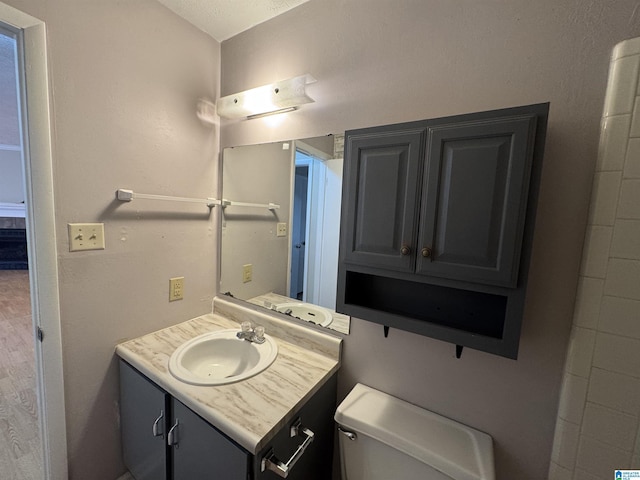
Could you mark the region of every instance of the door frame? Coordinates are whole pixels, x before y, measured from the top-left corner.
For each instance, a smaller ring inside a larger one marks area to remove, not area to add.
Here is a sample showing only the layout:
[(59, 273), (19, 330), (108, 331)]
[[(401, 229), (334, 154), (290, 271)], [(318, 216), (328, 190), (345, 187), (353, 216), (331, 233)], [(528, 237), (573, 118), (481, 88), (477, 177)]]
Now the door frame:
[(22, 37), (23, 53), (19, 56), (19, 79), (21, 94), (20, 102), (27, 217), (26, 221), (33, 324), (44, 332), (43, 341), (35, 341), (35, 353), (39, 417), (43, 455), (43, 477), (48, 480), (64, 480), (68, 477), (66, 424), (59, 297), (58, 274), (55, 222), (50, 106), (47, 60), (46, 28), (43, 22), (19, 10), (0, 2), (0, 21), (15, 28)]

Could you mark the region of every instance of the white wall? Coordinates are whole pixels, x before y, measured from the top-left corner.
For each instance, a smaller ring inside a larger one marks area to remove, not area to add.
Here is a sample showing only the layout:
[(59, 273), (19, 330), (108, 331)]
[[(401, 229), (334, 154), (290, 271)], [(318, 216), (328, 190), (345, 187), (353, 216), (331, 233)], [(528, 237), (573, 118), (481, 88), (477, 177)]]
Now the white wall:
[[(220, 53), (219, 44), (153, 0), (127, 2), (96, 0), (5, 0), (9, 4), (47, 23), (53, 128), (54, 183), (66, 407), (70, 480), (112, 480), (123, 473), (118, 424), (118, 379), (114, 348), (117, 343), (210, 311), (215, 288), (216, 209), (211, 217), (205, 206), (138, 201), (125, 205), (113, 200), (116, 188), (127, 188), (146, 193), (202, 197), (215, 196), (217, 181), (218, 132), (200, 123), (195, 114), (198, 97), (217, 97)], [(102, 251), (69, 253), (66, 228), (69, 222), (105, 222), (106, 249)], [(169, 277), (185, 276), (185, 300), (168, 303)]]
[(339, 379), (340, 397), (359, 381), (488, 432), (494, 437), (498, 479), (538, 480), (547, 478), (562, 372), (570, 326), (588, 207), (610, 51), (619, 40), (640, 35), (640, 22), (634, 0), (584, 2), (580, 0), (466, 0), (453, 2), (437, 0), (314, 0), (222, 43), (221, 91), (223, 95), (308, 72), (318, 79), (307, 91), (317, 101), (283, 117), (275, 128), (260, 120), (222, 124), (221, 145), (228, 146), (337, 133), (348, 129), (550, 101), (551, 110), (519, 358), (516, 362), (466, 348), (458, 361), (453, 345), (393, 329), (385, 340), (380, 326), (356, 318), (352, 322), (351, 336), (345, 337), (343, 363)]
[(602, 128), (600, 153), (594, 177), (591, 204), (568, 355), (566, 364), (549, 480), (609, 480), (616, 469), (640, 469), (640, 191), (640, 94), (638, 90), (640, 63), (640, 37), (617, 45), (612, 58)]

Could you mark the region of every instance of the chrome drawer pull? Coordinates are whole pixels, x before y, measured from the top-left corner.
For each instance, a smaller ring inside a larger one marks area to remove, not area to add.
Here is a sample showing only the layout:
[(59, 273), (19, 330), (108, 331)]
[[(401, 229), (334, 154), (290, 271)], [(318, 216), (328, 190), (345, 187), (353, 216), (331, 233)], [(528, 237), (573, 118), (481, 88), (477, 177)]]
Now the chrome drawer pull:
[(174, 446), (178, 449), (178, 441), (179, 443), (178, 434), (178, 429), (179, 421), (180, 420), (176, 419), (175, 423), (171, 428), (168, 433), (167, 438), (167, 442), (168, 446)]
[(291, 432), (294, 432), (305, 437), (304, 441), (299, 446), (290, 459), (285, 463), (278, 460), (272, 448), (270, 449), (261, 461), (261, 472), (269, 470), (275, 473), (282, 478), (287, 478), (293, 467), (302, 456), (304, 452), (314, 439), (314, 433), (310, 430), (300, 425), (299, 419), (291, 428)]
[(159, 436), (163, 437), (164, 433), (161, 422), (164, 417), (164, 413), (161, 409), (160, 414), (153, 424), (152, 431), (154, 437), (158, 437)]

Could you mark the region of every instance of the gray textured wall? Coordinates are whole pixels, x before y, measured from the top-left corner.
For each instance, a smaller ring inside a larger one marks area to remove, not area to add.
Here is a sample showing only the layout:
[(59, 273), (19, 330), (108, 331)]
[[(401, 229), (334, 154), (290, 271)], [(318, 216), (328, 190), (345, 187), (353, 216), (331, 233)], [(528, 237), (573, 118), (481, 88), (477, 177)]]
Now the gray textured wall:
[[(218, 132), (196, 119), (196, 105), (198, 97), (216, 98), (219, 79), (219, 44), (154, 0), (119, 1), (53, 0), (6, 0), (8, 4), (44, 21), (47, 27), (48, 59), (53, 127), (54, 184), (66, 411), (70, 480), (113, 480), (123, 473), (117, 414), (118, 381), (114, 350), (116, 343), (209, 312), (215, 288), (216, 223), (205, 206), (140, 201), (125, 205), (114, 200), (116, 188), (129, 188), (140, 192), (205, 198), (216, 194), (217, 178)], [(69, 222), (105, 222), (105, 251), (68, 252), (67, 226)], [(184, 300), (168, 304), (169, 277), (185, 276)]]
[(355, 382), (361, 382), (485, 431), (494, 437), (498, 479), (539, 480), (547, 478), (561, 377), (574, 301), (611, 49), (620, 40), (640, 35), (636, 1), (528, 0), (401, 0), (314, 0), (222, 43), (221, 91), (223, 95), (308, 72), (319, 80), (307, 90), (316, 102), (282, 118), (276, 127), (259, 120), (222, 124), (221, 145), (228, 146), (341, 132), (348, 129), (548, 101), (552, 103), (519, 360), (514, 361), (467, 349), (457, 361), (453, 345), (393, 329), (386, 340), (380, 326), (354, 318), (351, 335), (345, 339), (339, 393), (344, 396)]

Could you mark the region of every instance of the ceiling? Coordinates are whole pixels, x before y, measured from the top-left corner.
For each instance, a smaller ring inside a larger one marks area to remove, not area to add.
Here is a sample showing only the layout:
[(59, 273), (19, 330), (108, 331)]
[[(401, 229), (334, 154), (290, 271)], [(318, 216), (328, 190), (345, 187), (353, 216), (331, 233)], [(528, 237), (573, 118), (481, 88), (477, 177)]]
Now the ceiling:
[(161, 3), (220, 42), (232, 37), (237, 34), (283, 13), (310, 0), (157, 0)]

